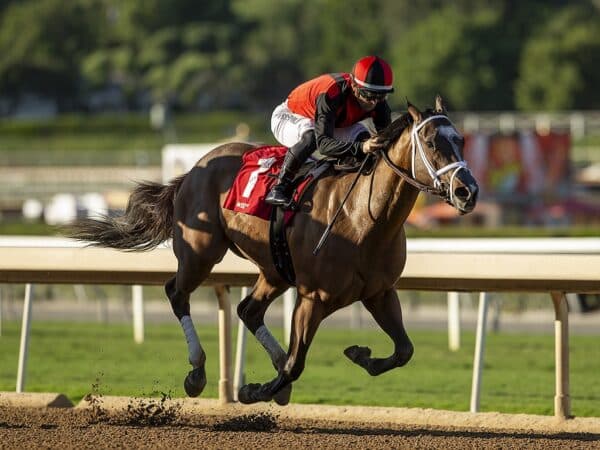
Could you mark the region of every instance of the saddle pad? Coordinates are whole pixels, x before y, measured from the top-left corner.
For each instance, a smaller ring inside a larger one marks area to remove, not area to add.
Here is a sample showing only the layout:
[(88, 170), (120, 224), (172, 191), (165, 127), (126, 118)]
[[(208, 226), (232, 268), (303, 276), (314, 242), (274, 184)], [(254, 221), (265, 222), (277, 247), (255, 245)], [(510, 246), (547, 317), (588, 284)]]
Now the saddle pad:
[[(265, 220), (270, 220), (273, 206), (264, 202), (265, 197), (277, 180), (277, 176), (283, 163), (287, 148), (283, 146), (263, 146), (245, 153), (242, 157), (242, 166), (238, 173), (223, 205), (224, 208), (258, 217)], [(301, 181), (298, 191), (301, 192), (310, 179), (310, 177)], [(286, 224), (290, 220), (295, 211), (286, 211)], [(298, 193), (295, 193), (295, 198), (298, 199)]]

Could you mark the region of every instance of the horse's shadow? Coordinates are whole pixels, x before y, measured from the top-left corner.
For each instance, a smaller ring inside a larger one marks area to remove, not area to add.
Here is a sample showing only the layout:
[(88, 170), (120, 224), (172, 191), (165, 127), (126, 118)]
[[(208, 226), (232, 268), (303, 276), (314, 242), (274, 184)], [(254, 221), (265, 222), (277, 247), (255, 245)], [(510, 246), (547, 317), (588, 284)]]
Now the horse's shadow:
[(550, 431), (546, 433), (537, 432), (533, 433), (518, 430), (500, 431), (484, 430), (476, 431), (458, 428), (452, 429), (413, 427), (408, 424), (409, 429), (395, 428), (378, 428), (343, 426), (336, 425), (335, 427), (300, 427), (290, 429), (296, 433), (321, 434), (363, 436), (388, 436), (392, 437), (396, 436), (411, 437), (426, 436), (448, 438), (489, 439), (513, 439), (525, 442), (534, 439), (545, 439), (555, 441), (593, 442), (600, 441), (600, 434), (596, 433), (562, 432), (554, 433)]

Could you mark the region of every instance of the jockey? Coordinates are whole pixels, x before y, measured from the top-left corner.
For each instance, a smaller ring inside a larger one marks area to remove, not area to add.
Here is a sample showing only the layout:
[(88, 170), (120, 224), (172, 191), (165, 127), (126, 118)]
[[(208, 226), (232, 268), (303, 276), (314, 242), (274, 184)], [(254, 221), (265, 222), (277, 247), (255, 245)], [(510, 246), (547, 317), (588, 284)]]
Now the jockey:
[(393, 92), (393, 73), (388, 63), (377, 56), (366, 56), (356, 62), (351, 73), (334, 73), (321, 75), (300, 85), (294, 89), (283, 103), (276, 107), (272, 115), (271, 128), (276, 140), (288, 148), (277, 182), (265, 199), (266, 202), (275, 205), (286, 205), (290, 203), (291, 183), (298, 170), (313, 152), (318, 149), (320, 156), (340, 156), (349, 154), (358, 156), (378, 150), (383, 146), (376, 137), (370, 137), (370, 133), (360, 121), (371, 117), (378, 132), (391, 122), (391, 111), (386, 99), (388, 94)]

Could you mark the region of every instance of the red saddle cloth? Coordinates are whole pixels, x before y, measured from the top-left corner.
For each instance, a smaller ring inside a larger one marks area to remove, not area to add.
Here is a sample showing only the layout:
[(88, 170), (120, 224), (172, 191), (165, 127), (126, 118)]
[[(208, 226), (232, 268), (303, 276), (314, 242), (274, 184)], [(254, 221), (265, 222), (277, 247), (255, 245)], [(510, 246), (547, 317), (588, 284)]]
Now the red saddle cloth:
[[(264, 146), (245, 153), (242, 158), (242, 166), (236, 177), (223, 206), (224, 208), (258, 217), (269, 221), (273, 206), (268, 204), (264, 200), (271, 187), (275, 184), (287, 150), (285, 146)], [(301, 182), (297, 192), (301, 192), (311, 177)], [(294, 211), (287, 211), (285, 217), (287, 223), (293, 215)], [(296, 200), (299, 194), (295, 194)]]

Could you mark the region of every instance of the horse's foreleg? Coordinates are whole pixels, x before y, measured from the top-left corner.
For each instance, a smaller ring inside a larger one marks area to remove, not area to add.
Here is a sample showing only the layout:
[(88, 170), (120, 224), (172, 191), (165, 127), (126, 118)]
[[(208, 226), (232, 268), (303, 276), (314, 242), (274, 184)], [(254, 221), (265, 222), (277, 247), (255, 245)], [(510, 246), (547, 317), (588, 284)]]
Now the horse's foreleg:
[[(278, 372), (282, 370), (287, 359), (287, 355), (283, 348), (271, 333), (264, 323), (264, 316), (269, 306), (275, 298), (282, 294), (282, 289), (275, 288), (268, 284), (261, 275), (251, 294), (241, 301), (237, 308), (238, 315), (245, 325), (253, 334), (266, 351), (270, 358), (274, 367)], [(291, 392), (291, 383), (288, 388), (282, 390), (274, 396), (274, 400), (281, 405), (285, 405), (289, 403)]]
[(363, 303), (376, 321), (384, 331), (392, 340), (394, 344), (394, 351), (392, 355), (387, 358), (370, 358), (371, 350), (367, 347), (352, 346), (347, 348), (343, 353), (353, 362), (362, 367), (371, 375), (375, 376), (394, 368), (403, 366), (411, 359), (414, 350), (411, 342), (404, 328), (400, 304), (395, 290), (391, 289), (380, 295), (369, 299), (363, 300)]
[(261, 401), (269, 401), (275, 398), (277, 394), (285, 390), (294, 381), (298, 379), (304, 369), (306, 356), (311, 342), (324, 315), (321, 303), (305, 297), (300, 297), (296, 304), (292, 321), (292, 330), (290, 340), (290, 346), (285, 364), (274, 380), (264, 384), (249, 384), (242, 387), (237, 395), (240, 402), (249, 404)]
[(245, 325), (254, 335), (269, 355), (276, 370), (282, 369), (286, 359), (286, 353), (270, 332), (264, 323), (264, 318), (266, 311), (275, 298), (282, 292), (273, 288), (265, 289), (265, 282), (259, 279), (251, 293), (240, 302), (237, 309), (238, 316), (243, 321)]

